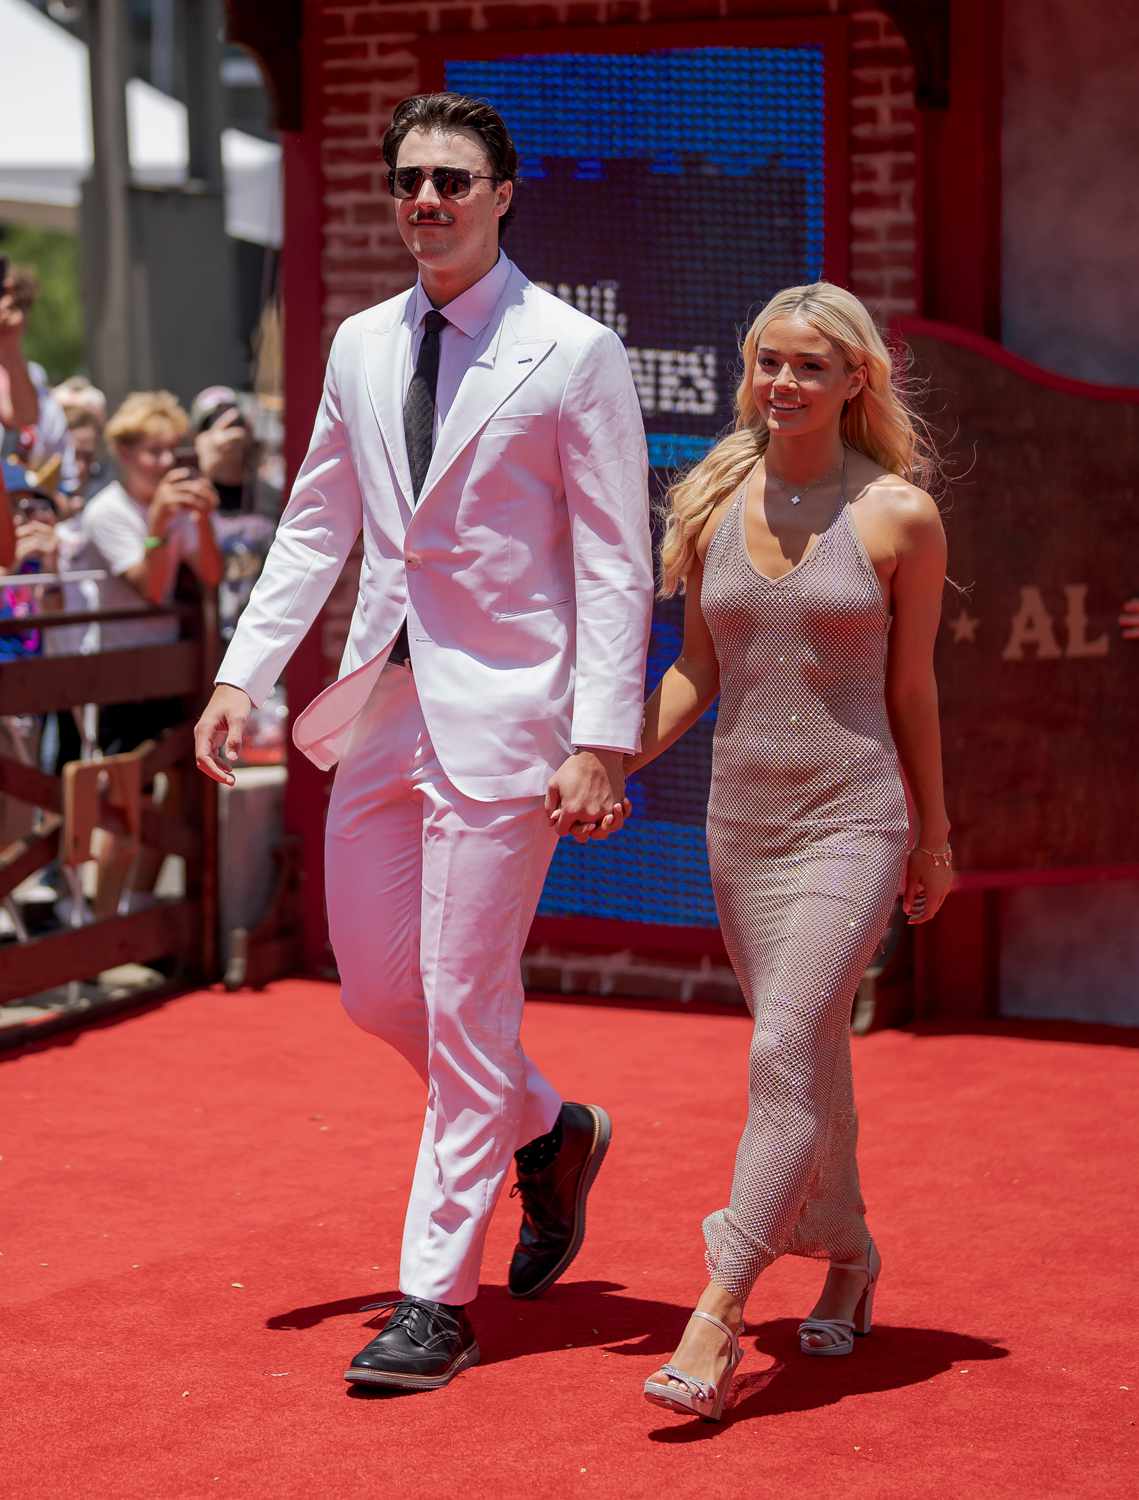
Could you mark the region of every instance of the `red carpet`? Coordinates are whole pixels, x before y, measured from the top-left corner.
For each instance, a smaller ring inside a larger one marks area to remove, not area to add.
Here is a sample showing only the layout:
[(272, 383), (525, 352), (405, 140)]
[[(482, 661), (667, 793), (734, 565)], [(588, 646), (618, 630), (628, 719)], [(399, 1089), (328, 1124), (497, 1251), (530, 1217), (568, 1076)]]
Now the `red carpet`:
[(810, 1307), (820, 1268), (784, 1261), (759, 1283), (734, 1403), (721, 1429), (673, 1418), (641, 1401), (639, 1384), (671, 1348), (702, 1280), (699, 1218), (724, 1198), (743, 1109), (747, 1019), (542, 1002), (530, 1005), (527, 1044), (572, 1095), (604, 1101), (615, 1115), (615, 1143), (591, 1201), (590, 1236), (568, 1279), (536, 1304), (512, 1304), (502, 1287), (517, 1211), (504, 1199), (490, 1236), (483, 1292), (474, 1311), (485, 1362), (438, 1394), (350, 1396), (340, 1378), (348, 1357), (369, 1337), (359, 1305), (391, 1292), (404, 1196), (418, 1130), (420, 1096), (413, 1076), (343, 1018), (332, 987), (290, 981), (260, 995), (199, 994), (0, 1063), (5, 1221), (0, 1238), (5, 1307), (0, 1408), (2, 1492), (17, 1497), (495, 1497), (815, 1497), (1134, 1496), (1139, 1375), (1134, 1283), (1139, 1224), (1134, 1185), (1137, 1053), (1120, 1033), (880, 1034), (856, 1043), (865, 1187), (885, 1264), (875, 1333), (848, 1360), (806, 1361), (795, 1354), (794, 1323)]

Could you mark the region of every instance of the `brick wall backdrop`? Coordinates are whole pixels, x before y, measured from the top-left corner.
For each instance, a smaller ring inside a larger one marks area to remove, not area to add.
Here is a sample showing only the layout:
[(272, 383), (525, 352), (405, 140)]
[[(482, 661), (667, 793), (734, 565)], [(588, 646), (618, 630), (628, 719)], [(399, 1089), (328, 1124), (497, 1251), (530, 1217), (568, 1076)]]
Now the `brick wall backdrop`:
[[(321, 109), (324, 123), (323, 168), (325, 181), (323, 271), (325, 349), (342, 318), (405, 288), (411, 279), (410, 261), (395, 231), (377, 146), (395, 103), (419, 87), (413, 45), (425, 33), (535, 29), (718, 17), (763, 18), (773, 13), (761, 4), (720, 0), (556, 0), (556, 4), (511, 0), (476, 5), (440, 0), (395, 6), (372, 0), (328, 0), (322, 9)], [(851, 172), (850, 286), (884, 320), (917, 310), (917, 249), (913, 198), (916, 178), (916, 136), (912, 70), (906, 45), (884, 12), (850, 4), (850, 106)], [(795, 14), (831, 14), (836, 4), (798, 5)]]

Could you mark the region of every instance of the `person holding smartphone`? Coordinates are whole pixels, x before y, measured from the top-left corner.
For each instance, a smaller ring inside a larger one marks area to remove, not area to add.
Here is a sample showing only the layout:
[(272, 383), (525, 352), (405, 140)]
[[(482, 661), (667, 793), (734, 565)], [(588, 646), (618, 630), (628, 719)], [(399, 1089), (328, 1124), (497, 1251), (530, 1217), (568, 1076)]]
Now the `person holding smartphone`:
[(220, 498), (213, 525), (223, 560), (223, 576), (219, 591), (219, 624), (223, 639), (228, 641), (251, 594), (272, 541), (280, 508), (280, 495), (264, 484), (259, 474), (260, 447), (244, 408), (243, 398), (231, 386), (217, 385), (205, 388), (194, 397), (190, 413), (195, 461), (202, 474), (212, 482)]
[(29, 468), (38, 469), (56, 459), (59, 465), (59, 488), (71, 495), (79, 485), (73, 448), (64, 411), (50, 389), (43, 367), (27, 359), (24, 347), (28, 319), (39, 295), (39, 281), (32, 267), (13, 265), (0, 255), (0, 441), (3, 457), (15, 457)]
[[(120, 476), (92, 499), (76, 521), (81, 534), (71, 562), (74, 569), (105, 569), (111, 576), (100, 584), (99, 608), (130, 608), (142, 601), (158, 606), (171, 603), (180, 566), (185, 563), (207, 589), (218, 586), (223, 564), (211, 522), (218, 501), (214, 486), (176, 455), (189, 430), (188, 416), (171, 393), (157, 390), (130, 394), (108, 422), (104, 434)], [(100, 713), (99, 741), (106, 754), (126, 752), (183, 719), (181, 699), (164, 698), (105, 706)], [(142, 619), (107, 621), (100, 626), (100, 651), (170, 643), (178, 639), (178, 621), (165, 615)], [(99, 854), (100, 880), (95, 906), (98, 916), (116, 911), (127, 868), (106, 849)]]

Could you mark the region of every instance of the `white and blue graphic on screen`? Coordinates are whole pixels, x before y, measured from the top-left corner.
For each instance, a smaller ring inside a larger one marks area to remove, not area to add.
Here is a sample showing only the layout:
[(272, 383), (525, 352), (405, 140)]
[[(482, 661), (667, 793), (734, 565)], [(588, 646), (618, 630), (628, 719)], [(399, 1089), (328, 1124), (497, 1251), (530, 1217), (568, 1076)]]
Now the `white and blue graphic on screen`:
[[(820, 47), (680, 48), (645, 54), (557, 54), (446, 62), (445, 87), (487, 99), (501, 111), (519, 149), (522, 182), (505, 246), (526, 273), (616, 330), (624, 341), (638, 388), (657, 483), (700, 457), (731, 420), (740, 331), (774, 291), (823, 276), (825, 151), (824, 60)], [(586, 848), (561, 840), (539, 909), (543, 914), (593, 916), (683, 926), (715, 926), (703, 831), (715, 710), (630, 786), (636, 816), (618, 838)], [(647, 672), (650, 689), (676, 655), (681, 637), (682, 603), (657, 603)]]

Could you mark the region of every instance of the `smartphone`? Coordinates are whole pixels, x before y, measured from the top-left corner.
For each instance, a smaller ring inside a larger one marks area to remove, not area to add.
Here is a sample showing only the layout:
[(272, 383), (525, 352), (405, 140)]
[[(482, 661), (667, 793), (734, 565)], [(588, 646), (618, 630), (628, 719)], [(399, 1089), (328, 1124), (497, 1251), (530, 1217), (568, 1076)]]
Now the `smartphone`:
[(203, 432), (210, 429), (223, 417), (233, 412), (237, 412), (237, 421), (229, 423), (233, 427), (243, 427), (247, 425), (244, 415), (240, 407), (231, 404), (218, 407), (207, 414), (200, 423), (199, 430)]
[(189, 470), (191, 475), (195, 477), (200, 473), (199, 463), (194, 443), (183, 443), (175, 449), (175, 464), (177, 468)]
[(2, 296), (7, 279), (10, 265), (9, 258), (5, 255), (0, 255), (0, 294)]

